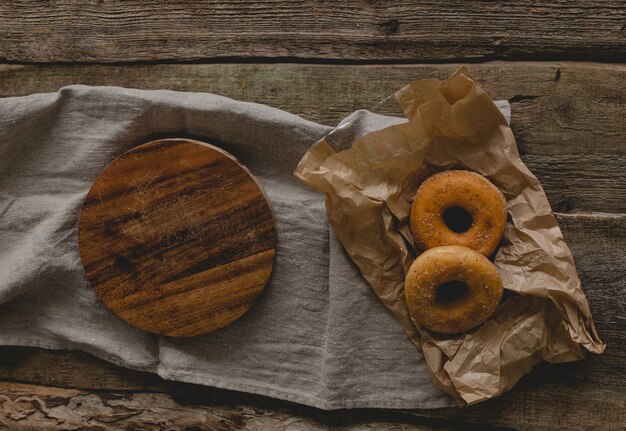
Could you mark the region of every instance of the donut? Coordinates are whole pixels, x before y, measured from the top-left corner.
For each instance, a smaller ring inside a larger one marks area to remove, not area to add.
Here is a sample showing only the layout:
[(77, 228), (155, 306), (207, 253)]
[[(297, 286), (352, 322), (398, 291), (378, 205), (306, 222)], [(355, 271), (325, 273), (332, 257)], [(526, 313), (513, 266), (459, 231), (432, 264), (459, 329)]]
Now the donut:
[(419, 255), (410, 267), (405, 280), (405, 295), (411, 317), (419, 325), (431, 331), (444, 334), (455, 334), (465, 332), (478, 326), (493, 314), (501, 299), (503, 292), (503, 283), (495, 266), (482, 254), (466, 247), (452, 245), (432, 248)]
[(462, 170), (452, 170), (435, 174), (422, 183), (416, 193), (410, 212), (410, 227), (417, 246), (423, 250), (446, 245), (458, 245), (468, 247), (488, 256), (494, 252), (503, 234), (506, 223), (506, 202), (501, 192), (488, 180), (478, 173)]

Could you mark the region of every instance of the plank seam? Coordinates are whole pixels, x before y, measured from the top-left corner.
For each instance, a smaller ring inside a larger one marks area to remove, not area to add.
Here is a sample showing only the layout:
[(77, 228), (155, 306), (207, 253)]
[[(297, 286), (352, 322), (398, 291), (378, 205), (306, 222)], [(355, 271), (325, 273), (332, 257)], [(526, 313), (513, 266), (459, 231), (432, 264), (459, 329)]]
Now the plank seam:
[(484, 55), (473, 57), (453, 57), (440, 59), (434, 58), (428, 58), (420, 60), (399, 58), (393, 59), (326, 58), (277, 56), (277, 57), (257, 56), (244, 57), (236, 56), (224, 56), (181, 59), (125, 60), (93, 60), (84, 61), (79, 59), (71, 61), (26, 61), (12, 60), (0, 55), (0, 65), (33, 65), (37, 66), (90, 65), (111, 65), (124, 66), (162, 64), (292, 64), (325, 65), (425, 65), (470, 64), (478, 64), (496, 61), (509, 62), (558, 62), (562, 61), (591, 63), (603, 63), (619, 65), (626, 65), (623, 55), (555, 54), (557, 55), (535, 56), (514, 55), (510, 56)]

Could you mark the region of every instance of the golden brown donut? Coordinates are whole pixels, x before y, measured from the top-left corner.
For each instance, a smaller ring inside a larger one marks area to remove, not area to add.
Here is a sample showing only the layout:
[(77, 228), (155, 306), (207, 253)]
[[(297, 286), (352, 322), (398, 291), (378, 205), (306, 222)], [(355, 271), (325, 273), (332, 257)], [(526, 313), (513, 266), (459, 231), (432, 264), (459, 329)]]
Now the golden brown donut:
[(423, 250), (446, 245), (459, 245), (471, 248), (487, 256), (491, 255), (497, 246), (504, 231), (506, 220), (506, 202), (502, 194), (489, 180), (475, 172), (460, 170), (452, 170), (435, 174), (422, 183), (417, 192), (410, 211), (410, 225), (416, 244)]
[(455, 245), (431, 248), (418, 256), (412, 264), (405, 279), (405, 294), (410, 314), (416, 323), (434, 332), (449, 334), (465, 332), (481, 324), (496, 310), (503, 293), (503, 284), (495, 266), (483, 255), (469, 248)]

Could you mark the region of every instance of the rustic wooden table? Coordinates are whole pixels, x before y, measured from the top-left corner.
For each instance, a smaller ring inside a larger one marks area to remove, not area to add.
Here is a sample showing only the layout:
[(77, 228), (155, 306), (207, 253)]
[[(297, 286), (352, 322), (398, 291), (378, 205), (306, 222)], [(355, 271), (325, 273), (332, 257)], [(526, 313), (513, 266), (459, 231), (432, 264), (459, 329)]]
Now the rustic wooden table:
[(141, 88), (212, 92), (278, 107), (330, 126), (358, 107), (371, 106), (411, 80), (427, 77), (444, 78), (461, 63), (471, 63), (471, 70), (493, 98), (510, 100), (513, 126), (524, 161), (541, 180), (574, 255), (601, 338), (607, 343), (606, 354), (563, 365), (540, 364), (503, 397), (470, 408), (398, 412), (365, 410), (326, 412), (261, 397), (164, 381), (155, 376), (119, 368), (83, 353), (11, 347), (0, 347), (0, 428), (17, 429), (372, 429), (574, 429), (624, 429), (626, 425), (626, 346), (624, 342), (626, 263), (626, 1), (581, 0), (541, 2), (529, 1), (422, 1), (398, 2), (375, 0), (335, 3), (310, 0), (226, 1), (82, 0), (28, 1), (0, 1), (0, 97), (54, 91), (67, 84), (112, 85)]

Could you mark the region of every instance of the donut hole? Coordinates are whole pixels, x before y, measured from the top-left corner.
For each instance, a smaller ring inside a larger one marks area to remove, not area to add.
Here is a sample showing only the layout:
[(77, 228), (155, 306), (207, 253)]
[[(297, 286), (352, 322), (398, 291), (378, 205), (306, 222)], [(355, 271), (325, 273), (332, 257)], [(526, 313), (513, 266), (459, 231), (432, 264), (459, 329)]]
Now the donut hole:
[(456, 233), (463, 233), (469, 230), (472, 225), (473, 221), (471, 214), (466, 210), (459, 206), (453, 206), (444, 210), (443, 215), (443, 220), (446, 226), (452, 231)]
[(469, 296), (470, 288), (464, 281), (453, 280), (440, 285), (435, 292), (435, 300), (437, 305), (444, 306), (451, 306), (456, 305), (466, 300)]

